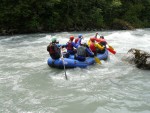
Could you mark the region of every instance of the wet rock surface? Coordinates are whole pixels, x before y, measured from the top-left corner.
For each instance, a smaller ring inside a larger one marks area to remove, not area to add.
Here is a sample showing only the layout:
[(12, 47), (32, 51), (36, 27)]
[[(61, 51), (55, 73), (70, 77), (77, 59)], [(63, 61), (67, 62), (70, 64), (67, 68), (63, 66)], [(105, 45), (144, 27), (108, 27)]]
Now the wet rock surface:
[(131, 63), (136, 65), (136, 67), (142, 69), (146, 69), (150, 70), (150, 53), (147, 52), (142, 50), (132, 48), (132, 49), (129, 50), (126, 56), (126, 60)]

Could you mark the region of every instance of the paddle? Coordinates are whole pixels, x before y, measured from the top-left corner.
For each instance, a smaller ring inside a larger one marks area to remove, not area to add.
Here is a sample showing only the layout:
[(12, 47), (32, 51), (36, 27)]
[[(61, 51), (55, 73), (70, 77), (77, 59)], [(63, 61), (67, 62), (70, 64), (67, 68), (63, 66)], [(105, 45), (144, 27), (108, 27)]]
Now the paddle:
[(65, 64), (63, 54), (63, 49), (61, 47), (61, 57), (63, 64), (65, 75), (65, 79), (68, 80), (68, 78), (66, 72)]
[(108, 46), (107, 50), (113, 54), (116, 54), (116, 52), (113, 47), (107, 44)]
[[(116, 54), (116, 52), (112, 46), (110, 46), (107, 42), (108, 47), (107, 50), (113, 54)], [(98, 36), (96, 32), (96, 41), (99, 41), (99, 39), (97, 39), (97, 36), (101, 37), (99, 35)]]
[[(95, 56), (94, 55), (94, 59), (96, 63), (101, 64), (101, 62), (99, 58)], [(90, 45), (90, 41), (88, 41), (88, 45)], [(92, 51), (89, 47), (87, 47), (91, 50), (89, 51)]]
[[(101, 64), (102, 64), (99, 58), (95, 56), (94, 55), (94, 59), (96, 63)], [(90, 49), (89, 47), (90, 51), (93, 51)]]
[(110, 48), (107, 48), (107, 50), (113, 54), (116, 54), (116, 51)]
[(115, 49), (111, 46), (107, 44), (110, 49), (114, 50)]
[(96, 63), (101, 64), (102, 64), (99, 58), (95, 56), (94, 58)]

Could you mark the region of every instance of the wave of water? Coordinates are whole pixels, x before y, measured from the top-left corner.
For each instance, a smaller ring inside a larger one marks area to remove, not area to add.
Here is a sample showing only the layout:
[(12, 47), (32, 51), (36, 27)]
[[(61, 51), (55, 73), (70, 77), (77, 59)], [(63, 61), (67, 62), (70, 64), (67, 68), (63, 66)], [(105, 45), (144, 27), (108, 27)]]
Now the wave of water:
[(59, 42), (65, 44), (68, 40), (70, 35), (78, 36), (78, 34), (82, 33), (86, 41), (87, 40), (96, 33), (94, 32), (67, 32), (57, 33), (24, 35), (8, 36), (1, 36), (0, 39), (0, 105), (0, 112), (5, 113), (73, 113), (114, 113), (118, 112), (123, 113), (150, 113), (150, 99), (149, 101), (150, 95), (150, 80), (149, 71), (139, 70), (135, 66), (124, 61), (122, 59), (130, 48), (136, 48), (144, 50), (149, 52), (150, 48), (150, 29), (139, 29), (132, 31), (107, 31), (99, 32), (100, 35), (104, 35), (108, 43), (116, 49), (117, 54), (113, 56), (110, 52), (109, 61), (102, 61), (102, 65), (97, 64), (84, 69), (77, 68), (73, 69), (67, 69), (67, 75), (69, 79), (68, 81), (65, 80), (64, 75), (64, 70), (54, 69), (56, 68), (50, 68), (47, 64), (47, 60), (49, 56), (48, 51), (47, 53), (46, 48), (50, 41), (53, 36), (55, 36), (58, 38)]

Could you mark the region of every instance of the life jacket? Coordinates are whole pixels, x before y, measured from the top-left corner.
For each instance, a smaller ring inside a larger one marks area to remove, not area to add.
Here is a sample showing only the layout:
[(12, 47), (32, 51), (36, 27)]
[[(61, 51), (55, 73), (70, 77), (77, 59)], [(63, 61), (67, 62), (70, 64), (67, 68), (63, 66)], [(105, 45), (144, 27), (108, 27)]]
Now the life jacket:
[(71, 41), (70, 40), (67, 44), (67, 50), (73, 50), (73, 46)]
[(50, 44), (49, 49), (49, 53), (52, 54), (60, 54), (60, 50), (57, 46), (56, 44)]
[(102, 45), (106, 46), (107, 43), (105, 39), (99, 38), (101, 39), (96, 39), (97, 42)]
[(92, 42), (91, 41), (89, 46), (92, 52), (95, 52), (96, 50), (95, 44)]
[(86, 57), (86, 50), (85, 52), (86, 47), (82, 46), (79, 46), (77, 49), (77, 54), (78, 56), (82, 56)]

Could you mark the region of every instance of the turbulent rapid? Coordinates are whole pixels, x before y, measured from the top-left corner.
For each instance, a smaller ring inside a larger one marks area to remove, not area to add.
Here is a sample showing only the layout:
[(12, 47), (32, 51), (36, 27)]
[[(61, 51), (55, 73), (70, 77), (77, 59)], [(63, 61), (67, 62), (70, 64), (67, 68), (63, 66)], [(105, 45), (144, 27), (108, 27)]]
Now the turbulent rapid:
[(102, 65), (96, 64), (83, 69), (80, 68), (68, 69), (66, 71), (69, 80), (65, 80), (65, 74), (63, 69), (58, 69), (52, 68), (47, 65), (47, 59), (50, 58), (46, 48), (50, 41), (52, 37), (56, 36), (60, 44), (65, 44), (68, 40), (70, 35), (78, 36), (78, 34), (83, 34), (86, 41), (92, 36), (94, 36), (96, 32), (69, 32), (37, 34), (24, 35), (4, 36), (0, 36), (0, 105), (0, 112), (3, 113), (138, 113), (150, 113), (150, 72), (147, 70), (142, 70), (137, 68), (133, 65), (123, 60), (127, 53), (129, 49), (134, 48), (140, 49), (145, 51), (150, 52), (150, 29), (139, 29), (131, 31), (98, 31), (99, 35), (104, 35), (107, 42), (117, 51), (116, 55), (109, 53), (109, 59), (106, 61), (101, 61)]

